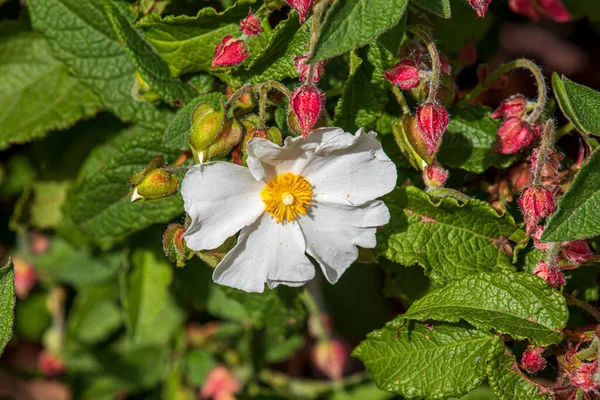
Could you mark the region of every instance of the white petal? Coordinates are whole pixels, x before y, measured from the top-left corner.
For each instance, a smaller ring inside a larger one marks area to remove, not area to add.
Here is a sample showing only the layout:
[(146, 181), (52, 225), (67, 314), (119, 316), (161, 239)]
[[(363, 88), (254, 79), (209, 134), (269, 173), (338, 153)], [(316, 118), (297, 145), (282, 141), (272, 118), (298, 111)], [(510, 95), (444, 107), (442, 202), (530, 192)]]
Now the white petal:
[(315, 258), (319, 263), (326, 277), (330, 283), (335, 283), (343, 273), (358, 257), (358, 246), (365, 248), (374, 248), (376, 244), (375, 236), (377, 227), (384, 225), (389, 222), (390, 214), (385, 204), (381, 200), (369, 202), (360, 206), (356, 206), (329, 201), (322, 203), (314, 203), (309, 209), (307, 214), (298, 218), (299, 223), (306, 240), (308, 254)]
[(296, 222), (279, 224), (266, 213), (251, 226), (242, 229), (237, 244), (224, 258), (213, 273), (213, 280), (217, 283), (250, 292), (263, 292), (265, 282), (272, 288), (280, 284), (291, 286), (299, 286), (314, 278), (315, 272), (313, 265), (305, 254), (305, 240)]
[(218, 247), (228, 238), (244, 227), (250, 225), (257, 220), (264, 211), (265, 206), (260, 196), (260, 192), (264, 187), (264, 182), (258, 182), (253, 178), (248, 169), (228, 162), (215, 162), (195, 166), (190, 169), (183, 180), (181, 191), (184, 202), (185, 211), (190, 215), (192, 221), (184, 236), (189, 248), (195, 250), (213, 249)]
[(328, 195), (349, 200), (352, 204), (359, 205), (374, 199), (392, 191), (395, 186), (397, 178), (397, 172), (394, 164), (384, 152), (374, 132), (366, 132), (361, 129), (354, 135), (344, 132), (340, 129), (316, 129), (309, 137), (309, 141), (313, 141), (320, 144), (304, 168), (300, 173), (313, 185), (313, 190), (316, 196)]

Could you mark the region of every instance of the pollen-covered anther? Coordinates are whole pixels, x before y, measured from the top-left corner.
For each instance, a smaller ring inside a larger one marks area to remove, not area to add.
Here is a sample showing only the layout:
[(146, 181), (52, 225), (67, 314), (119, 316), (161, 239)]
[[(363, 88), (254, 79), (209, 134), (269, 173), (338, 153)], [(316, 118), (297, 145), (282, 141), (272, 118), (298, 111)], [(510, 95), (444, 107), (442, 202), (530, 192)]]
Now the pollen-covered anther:
[(288, 172), (277, 176), (261, 191), (261, 197), (266, 207), (266, 211), (272, 215), (272, 218), (276, 219), (280, 224), (284, 219), (289, 222), (294, 220), (299, 214), (304, 215), (307, 213), (306, 207), (311, 205), (313, 192), (311, 188), (311, 184), (302, 176), (293, 174)]

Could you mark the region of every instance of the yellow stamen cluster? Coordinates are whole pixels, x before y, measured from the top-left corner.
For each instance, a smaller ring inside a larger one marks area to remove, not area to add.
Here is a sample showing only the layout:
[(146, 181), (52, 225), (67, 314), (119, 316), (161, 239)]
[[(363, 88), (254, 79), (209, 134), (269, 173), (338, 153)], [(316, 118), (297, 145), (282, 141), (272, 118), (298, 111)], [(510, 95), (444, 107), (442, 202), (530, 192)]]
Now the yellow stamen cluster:
[(289, 222), (294, 220), (298, 214), (306, 215), (306, 207), (311, 205), (313, 192), (310, 183), (302, 176), (289, 173), (279, 175), (266, 186), (261, 193), (261, 197), (266, 206), (266, 211), (272, 215), (272, 218), (277, 219), (277, 223), (281, 223), (284, 219)]

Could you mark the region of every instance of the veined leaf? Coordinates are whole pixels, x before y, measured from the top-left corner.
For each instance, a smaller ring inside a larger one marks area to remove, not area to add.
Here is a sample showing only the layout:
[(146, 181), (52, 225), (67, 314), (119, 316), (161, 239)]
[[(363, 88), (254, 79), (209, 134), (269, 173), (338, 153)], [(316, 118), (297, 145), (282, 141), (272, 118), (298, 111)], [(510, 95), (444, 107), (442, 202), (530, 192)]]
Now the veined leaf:
[(451, 6), (449, 0), (411, 0), (411, 2), (428, 11), (440, 17), (448, 19), (451, 18)]
[(14, 267), (11, 259), (8, 262), (4, 267), (0, 267), (0, 355), (1, 355), (6, 345), (12, 336), (14, 321), (15, 296), (14, 279)]
[(491, 356), (488, 364), (486, 368), (490, 387), (499, 400), (548, 400), (554, 398), (551, 388), (547, 388), (536, 383), (527, 378), (519, 368), (514, 356), (506, 356), (503, 351)]
[(552, 82), (555, 96), (563, 113), (577, 129), (584, 134), (600, 135), (600, 93), (585, 86), (576, 83), (563, 76), (562, 80), (555, 72), (552, 77)]

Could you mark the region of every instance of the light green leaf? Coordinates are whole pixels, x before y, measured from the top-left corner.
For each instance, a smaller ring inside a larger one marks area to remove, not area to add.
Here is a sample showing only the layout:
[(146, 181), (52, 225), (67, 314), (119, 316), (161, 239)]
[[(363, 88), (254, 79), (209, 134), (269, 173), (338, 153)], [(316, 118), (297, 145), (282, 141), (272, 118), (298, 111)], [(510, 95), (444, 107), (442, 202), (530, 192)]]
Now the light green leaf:
[(30, 221), (33, 226), (42, 229), (47, 229), (56, 227), (60, 222), (62, 217), (61, 208), (63, 203), (66, 198), (67, 190), (70, 184), (70, 181), (56, 182), (47, 182), (41, 181), (33, 183), (33, 202), (30, 209), (31, 217)]
[(186, 354), (186, 362), (187, 378), (190, 383), (196, 386), (202, 386), (205, 382), (205, 380), (211, 369), (218, 364), (210, 352), (199, 349), (195, 349)]
[(0, 267), (0, 356), (2, 353), (6, 345), (12, 336), (14, 321), (15, 296), (14, 279), (14, 267), (12, 261), (10, 258), (4, 267)]
[(48, 310), (47, 303), (47, 293), (43, 292), (31, 292), (26, 299), (22, 299), (16, 304), (15, 313), (15, 323), (14, 330), (18, 337), (27, 340), (40, 342), (44, 333), (49, 327), (51, 323), (51, 317)]
[(338, 0), (329, 9), (324, 20), (319, 38), (313, 50), (312, 61), (321, 61), (347, 52), (369, 43), (386, 31), (397, 25), (401, 20), (405, 12), (409, 0)]
[(451, 119), (446, 132), (444, 133), (439, 155), (439, 161), (445, 166), (462, 169), (473, 173), (482, 174), (488, 167), (507, 168), (514, 160), (514, 156), (500, 154), (494, 151), (496, 136), (500, 121), (489, 117), (491, 111), (488, 107), (476, 105), (463, 108), (450, 109)]
[(116, 302), (118, 298), (118, 289), (115, 284), (109, 284), (101, 286), (88, 287), (78, 292), (73, 307), (69, 312), (68, 327), (69, 334), (74, 338), (88, 344), (93, 344), (105, 339), (122, 325), (122, 320), (121, 311)]
[(557, 210), (549, 219), (547, 226), (542, 235), (541, 240), (545, 242), (566, 241), (589, 238), (600, 234), (600, 214), (597, 210), (600, 206), (600, 152), (596, 150), (578, 172), (566, 193), (558, 199)]
[(444, 399), (450, 396), (460, 396), (480, 385), (485, 377), (485, 363), (491, 350), (498, 351), (498, 343), (502, 352), (501, 339), (489, 333), (480, 331), (463, 325), (433, 324), (429, 326), (419, 323), (402, 326), (403, 321), (401, 317), (388, 323), (383, 329), (374, 331), (354, 351), (352, 355), (361, 359), (369, 373), (373, 375), (375, 382), (381, 389), (402, 395), (405, 399)]
[(111, 0), (102, 0), (110, 21), (118, 38), (123, 42), (132, 62), (143, 79), (148, 85), (161, 95), (164, 100), (171, 104), (177, 101), (188, 102), (196, 93), (192, 88), (178, 79), (172, 77), (169, 68), (167, 64), (150, 44), (133, 25), (128, 14), (129, 10), (124, 10)]
[(512, 217), (507, 213), (499, 215), (488, 203), (474, 199), (462, 204), (452, 198), (435, 199), (415, 187), (399, 187), (386, 197), (385, 201), (390, 210), (391, 220), (378, 234), (378, 253), (397, 263), (409, 266), (417, 263), (424, 268), (427, 275), (436, 282), (443, 283), (450, 279), (466, 276), (483, 271), (503, 270), (507, 271), (514, 270), (510, 257), (505, 251), (504, 244), (517, 244), (527, 240), (525, 232), (517, 226)]
[(417, 5), (422, 8), (440, 17), (448, 19), (451, 18), (451, 6), (449, 0), (411, 0), (412, 3)]
[(1, 38), (0, 43), (0, 111), (0, 149), (4, 149), (13, 144), (24, 143), (44, 137), (48, 131), (66, 129), (81, 119), (91, 117), (101, 109), (99, 98), (82, 83), (69, 75), (67, 66), (54, 58), (44, 38), (32, 31)]
[(134, 100), (130, 94), (136, 80), (135, 76), (136, 68), (130, 61), (129, 56), (116, 35), (100, 0), (30, 0), (28, 6), (34, 28), (42, 33), (46, 38), (54, 55), (68, 66), (71, 73), (83, 82), (100, 97), (104, 106), (124, 121), (141, 121), (164, 126), (170, 115), (157, 109), (153, 104)]
[(539, 277), (526, 272), (516, 273), (504, 271), (505, 272), (484, 272), (449, 281), (446, 285), (430, 292), (420, 299), (414, 302), (409, 309), (402, 317), (408, 320), (433, 320), (451, 322), (457, 322), (462, 319), (482, 330), (493, 329), (499, 333), (509, 335), (517, 340), (527, 339), (537, 346), (546, 346), (558, 343), (563, 339), (562, 329), (566, 326), (569, 314), (564, 297)]
[(556, 72), (552, 77), (552, 82), (555, 96), (563, 113), (577, 129), (584, 134), (600, 135), (600, 93), (585, 86), (576, 83), (563, 76), (561, 80)]
[(516, 361), (514, 356), (507, 356), (502, 351), (491, 357), (486, 368), (490, 387), (499, 400), (548, 400), (554, 398), (552, 395), (553, 391), (549, 388), (537, 384), (526, 377), (520, 369)]

